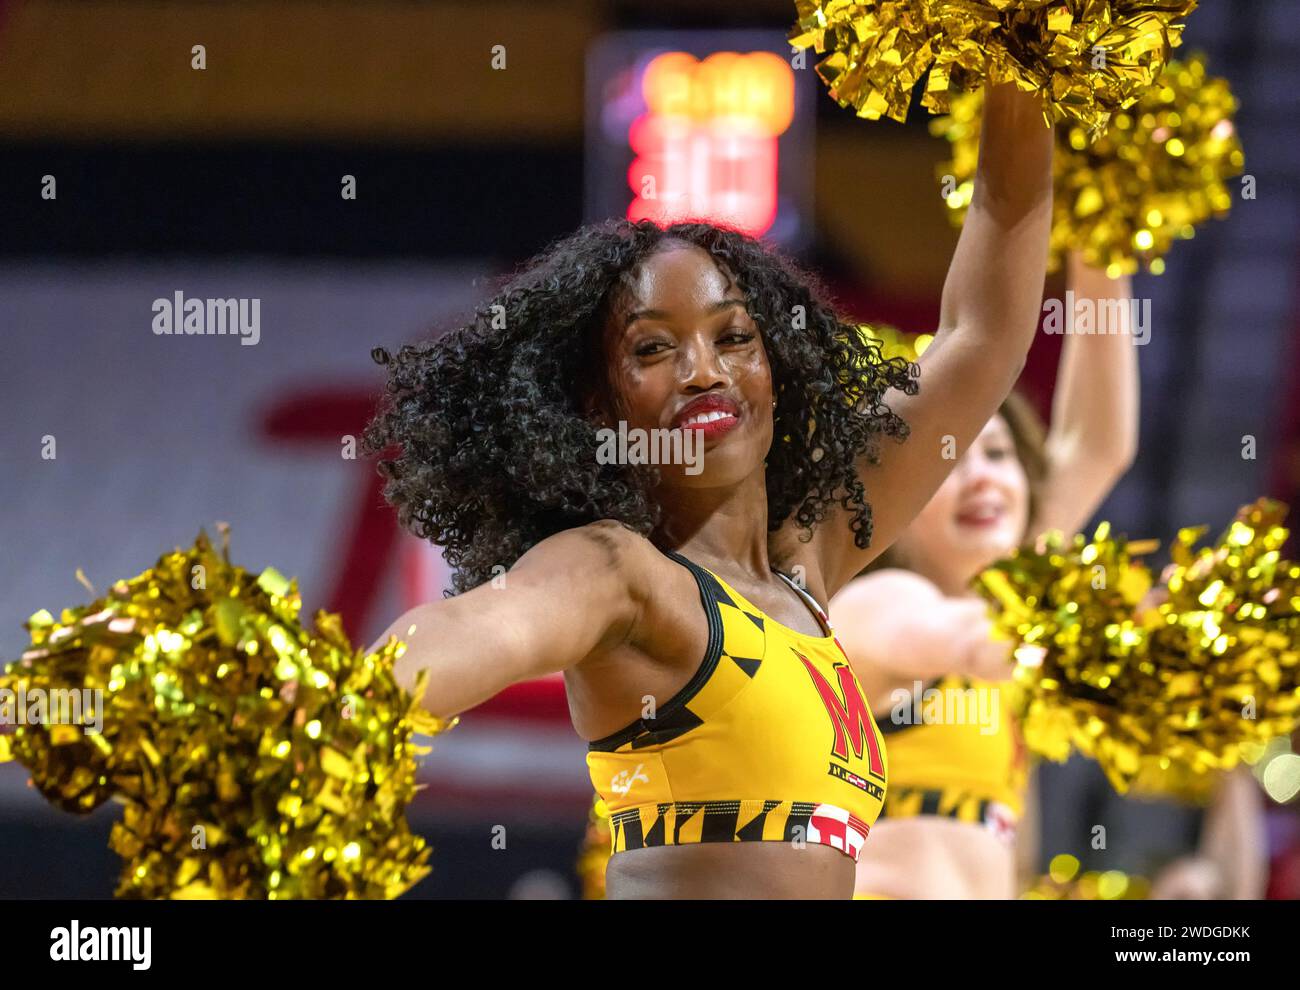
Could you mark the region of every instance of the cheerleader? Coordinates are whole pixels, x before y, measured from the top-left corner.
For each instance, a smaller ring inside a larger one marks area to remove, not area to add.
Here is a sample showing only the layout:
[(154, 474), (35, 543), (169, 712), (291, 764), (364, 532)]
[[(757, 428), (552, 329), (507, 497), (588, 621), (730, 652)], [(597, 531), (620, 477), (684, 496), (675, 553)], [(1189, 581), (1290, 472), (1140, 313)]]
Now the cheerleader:
[[(591, 782), (609, 808), (614, 852), (606, 874), (609, 897), (851, 897), (855, 861), (886, 792), (886, 753), (860, 688), (824, 617), (824, 604), (899, 535), (947, 476), (955, 462), (935, 456), (947, 435), (969, 446), (1009, 392), (1037, 325), (1051, 210), (1052, 137), (1038, 99), (1007, 86), (989, 90), (976, 193), (945, 284), (940, 328), (919, 369), (883, 356), (827, 308), (811, 279), (751, 238), (704, 223), (612, 223), (579, 231), (533, 261), (465, 326), (435, 341), (375, 354), (390, 369), (386, 405), (366, 432), (366, 449), (385, 452), (386, 494), (407, 529), (442, 546), (455, 573), (455, 597), (413, 608), (388, 629), (408, 645), (397, 671), (405, 685), (427, 676), (423, 705), (442, 718), (466, 711), (514, 683), (562, 670), (575, 730), (588, 741)], [(688, 431), (703, 445), (702, 462), (648, 468), (641, 457), (602, 457), (610, 438), (659, 436)]]
[(1008, 898), (1016, 895), (1015, 829), (1025, 803), (1026, 759), (999, 684), (1011, 674), (1010, 643), (991, 639), (987, 606), (970, 588), (973, 577), (1034, 535), (1053, 529), (1073, 534), (1086, 523), (1135, 458), (1138, 423), (1138, 375), (1129, 278), (1112, 279), (1073, 256), (1068, 260), (1068, 281), (1077, 310), (1097, 317), (1091, 333), (1073, 332), (1065, 338), (1053, 403), (1051, 430), (1045, 436), (1029, 404), (1013, 391), (971, 444), (961, 447), (956, 467), (887, 555), (838, 594), (831, 607), (841, 642), (875, 711), (889, 713), (879, 721), (890, 753), (891, 785), (882, 815), (858, 867), (857, 896), (908, 898)]

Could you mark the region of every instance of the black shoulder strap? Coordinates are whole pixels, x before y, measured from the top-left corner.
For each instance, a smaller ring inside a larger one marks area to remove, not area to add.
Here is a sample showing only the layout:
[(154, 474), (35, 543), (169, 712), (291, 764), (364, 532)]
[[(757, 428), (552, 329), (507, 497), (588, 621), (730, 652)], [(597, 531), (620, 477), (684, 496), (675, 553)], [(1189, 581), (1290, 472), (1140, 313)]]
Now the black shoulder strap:
[(658, 707), (653, 719), (639, 718), (616, 732), (587, 744), (590, 751), (614, 751), (631, 741), (644, 737), (643, 745), (665, 741), (690, 729), (700, 722), (685, 706), (702, 689), (714, 672), (722, 654), (723, 644), (723, 625), (718, 602), (734, 603), (711, 573), (674, 551), (665, 551), (666, 555), (688, 569), (696, 579), (708, 627), (708, 639), (703, 659), (689, 682), (663, 705)]

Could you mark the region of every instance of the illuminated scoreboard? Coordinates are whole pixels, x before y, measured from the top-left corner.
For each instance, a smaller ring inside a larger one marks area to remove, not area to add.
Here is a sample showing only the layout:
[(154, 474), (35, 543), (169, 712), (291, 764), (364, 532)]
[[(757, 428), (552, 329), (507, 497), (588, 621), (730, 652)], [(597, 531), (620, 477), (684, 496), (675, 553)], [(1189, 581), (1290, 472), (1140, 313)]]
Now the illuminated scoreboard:
[(605, 35), (588, 50), (586, 84), (585, 210), (588, 222), (616, 216), (668, 222), (679, 219), (704, 219), (727, 224), (796, 251), (809, 240), (812, 211), (813, 72), (791, 67), (792, 50), (779, 33), (748, 31), (629, 32)]

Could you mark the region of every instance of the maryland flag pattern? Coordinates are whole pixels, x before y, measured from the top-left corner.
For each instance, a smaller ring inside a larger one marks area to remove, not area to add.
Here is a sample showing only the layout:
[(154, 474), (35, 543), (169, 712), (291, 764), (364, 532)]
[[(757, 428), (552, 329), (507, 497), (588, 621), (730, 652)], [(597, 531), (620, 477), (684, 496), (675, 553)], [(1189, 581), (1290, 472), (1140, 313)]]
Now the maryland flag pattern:
[(977, 794), (957, 789), (928, 790), (896, 786), (892, 788), (880, 818), (901, 818), (928, 815), (946, 817), (969, 823), (983, 823), (991, 801)]
[(817, 615), (825, 636), (805, 635), (772, 620), (713, 573), (670, 552), (696, 578), (709, 628), (709, 646), (696, 674), (674, 698), (617, 733), (589, 744), (588, 765), (593, 785), (608, 809), (612, 852), (683, 843), (760, 841), (807, 842), (832, 846), (856, 859), (885, 797), (887, 764), (880, 734), (850, 666), (816, 602), (787, 577), (787, 581)]
[(1009, 841), (1014, 840), (1018, 816), (1011, 806), (984, 797), (979, 794), (954, 788), (926, 790), (896, 786), (890, 789), (889, 797), (881, 814), (880, 819), (897, 819), (921, 816), (937, 816), (986, 827), (1000, 838)]
[(751, 801), (685, 802), (633, 808), (611, 816), (612, 851), (696, 842), (770, 841), (803, 842), (831, 845), (846, 851), (856, 859), (869, 831), (869, 825), (843, 809), (828, 805), (794, 801), (761, 800)]

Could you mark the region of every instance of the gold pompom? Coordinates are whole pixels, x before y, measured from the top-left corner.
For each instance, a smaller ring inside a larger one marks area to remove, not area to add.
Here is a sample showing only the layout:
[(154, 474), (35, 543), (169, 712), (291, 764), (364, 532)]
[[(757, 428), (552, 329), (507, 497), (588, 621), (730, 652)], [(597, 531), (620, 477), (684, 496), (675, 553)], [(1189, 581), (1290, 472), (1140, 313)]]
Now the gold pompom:
[[(1226, 183), (1244, 170), (1244, 155), (1233, 120), (1238, 104), (1226, 79), (1208, 76), (1204, 56), (1194, 55), (1183, 61), (1170, 61), (1155, 86), (1143, 92), (1135, 104), (1114, 114), (1107, 132), (1091, 144), (1089, 131), (1079, 122), (1058, 128), (1054, 167), (1054, 211), (1048, 270), (1057, 270), (1067, 252), (1079, 251), (1087, 263), (1114, 276), (1136, 273), (1141, 263), (1157, 274), (1164, 270), (1164, 258), (1175, 241), (1192, 237), (1195, 227), (1209, 219), (1226, 217), (1234, 198)], [(951, 218), (959, 227), (973, 195), (983, 94), (976, 91), (953, 99), (950, 115), (931, 121), (931, 132), (950, 141), (952, 158), (938, 168)]]
[(1292, 733), (1300, 723), (1300, 564), (1280, 556), (1290, 531), (1283, 525), (1288, 509), (1280, 502), (1263, 498), (1243, 508), (1214, 545), (1197, 547), (1206, 527), (1181, 529), (1171, 550), (1172, 562), (1166, 582), (1168, 598), (1159, 608), (1161, 620), (1150, 630), (1148, 652), (1166, 680), (1165, 713), (1169, 742), (1158, 754), (1197, 769), (1229, 769), (1242, 759), (1246, 749)]
[(1156, 79), (1181, 39), (1182, 21), (1196, 6), (1196, 0), (796, 0), (797, 20), (788, 37), (795, 48), (811, 48), (824, 56), (816, 68), (834, 98), (863, 118), (905, 120), (914, 86), (929, 71), (922, 105), (933, 112), (946, 113), (954, 96), (976, 91), (984, 84), (1010, 83), (1041, 96), (1046, 119), (1076, 121), (1092, 131), (1103, 130), (1112, 114), (1133, 102)]
[(1138, 771), (1130, 783), (1128, 793), (1134, 796), (1171, 800), (1188, 805), (1204, 807), (1210, 803), (1223, 775), (1217, 772), (1198, 772), (1184, 763), (1165, 757), (1143, 757), (1140, 762)]
[(913, 88), (933, 63), (937, 29), (928, 0), (903, 0), (899, 2), (840, 0), (796, 0), (797, 21), (788, 38), (793, 48), (811, 48), (825, 56), (815, 68), (840, 106), (855, 108), (859, 117), (874, 120), (886, 116), (899, 121), (905, 120)]
[(124, 817), (113, 827), (109, 846), (124, 860), (116, 895), (137, 898), (393, 898), (427, 875), (430, 849), (407, 826), (404, 810), (416, 791), (414, 733), (433, 735), (451, 726), (427, 715), (395, 681), (392, 664), (405, 648), (394, 639), (373, 655), (352, 648), (336, 615), (318, 611), (314, 633), (301, 627), (297, 587), (270, 567), (257, 576), (235, 566), (200, 533), (193, 547), (163, 555), (151, 570), (114, 584), (107, 595), (86, 606), (65, 609), (57, 621), (45, 611), (29, 619), (31, 647), (0, 676), (5, 697), (87, 699), (76, 724), (48, 718), (20, 725), (0, 753), (25, 765), (38, 789), (57, 807), (85, 814), (111, 797), (125, 805)]
[(1017, 642), (1017, 708), (1027, 746), (1059, 762), (1075, 749), (1097, 760), (1116, 789), (1124, 793), (1153, 759), (1195, 775), (1233, 768), (1248, 749), (1300, 727), (1300, 565), (1279, 558), (1288, 531), (1280, 525), (1286, 511), (1280, 503), (1263, 500), (1243, 508), (1215, 546), (1196, 548), (1202, 529), (1185, 529), (1179, 534), (1164, 588), (1151, 597), (1152, 575), (1133, 555), (1150, 550), (1113, 537), (1104, 523), (1090, 541), (1080, 535), (1067, 544), (1057, 535), (1047, 537), (1037, 551), (1023, 551), (985, 571), (977, 581), (977, 588), (997, 607), (996, 627)]

